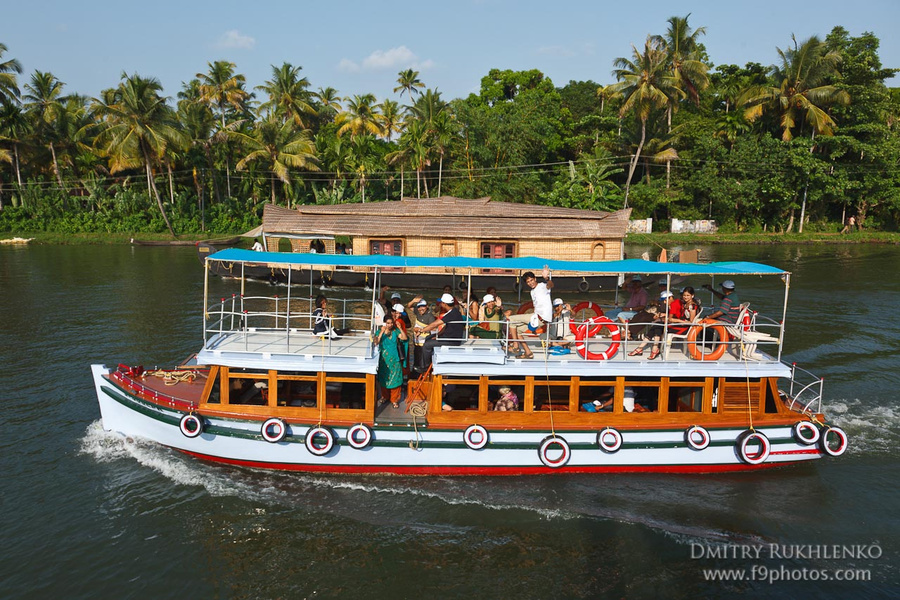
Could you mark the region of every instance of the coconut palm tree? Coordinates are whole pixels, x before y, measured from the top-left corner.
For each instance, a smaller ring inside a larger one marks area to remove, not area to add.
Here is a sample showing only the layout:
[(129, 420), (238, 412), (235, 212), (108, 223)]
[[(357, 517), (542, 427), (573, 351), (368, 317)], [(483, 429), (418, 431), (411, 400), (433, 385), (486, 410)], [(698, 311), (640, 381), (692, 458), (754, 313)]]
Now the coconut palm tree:
[(770, 68), (774, 86), (758, 86), (749, 91), (745, 98), (748, 107), (745, 111), (746, 118), (752, 122), (769, 110), (777, 115), (782, 132), (782, 140), (789, 141), (793, 138), (793, 129), (806, 123), (811, 127), (814, 134), (831, 136), (836, 124), (823, 108), (831, 104), (849, 104), (850, 94), (829, 83), (830, 78), (837, 76), (841, 58), (837, 51), (827, 52), (824, 43), (814, 36), (800, 44), (793, 35), (793, 47), (786, 50), (777, 49), (782, 64)]
[(399, 72), (397, 81), (399, 85), (393, 89), (394, 93), (399, 92), (401, 98), (404, 91), (407, 91), (411, 100), (414, 99), (414, 95), (419, 91), (415, 88), (424, 88), (426, 85), (419, 80), (419, 72), (410, 68)]
[[(708, 67), (700, 58), (698, 38), (706, 32), (705, 26), (692, 30), (688, 23), (689, 14), (684, 17), (672, 17), (668, 19), (669, 26), (665, 36), (653, 36), (654, 42), (661, 44), (665, 49), (667, 55), (668, 67), (676, 84), (694, 104), (699, 105), (699, 92), (709, 86), (709, 79), (707, 75)], [(669, 105), (668, 124), (671, 129), (671, 115), (674, 105)]]
[(15, 171), (17, 184), (21, 187), (22, 183), (20, 159), (19, 154), (19, 146), (30, 132), (30, 125), (21, 107), (16, 103), (0, 104), (0, 141), (9, 144), (11, 148), (12, 165)]
[(392, 134), (401, 132), (403, 125), (403, 120), (399, 105), (397, 102), (390, 100), (384, 100), (379, 106), (381, 114), (383, 130), (388, 142), (391, 142)]
[[(200, 82), (199, 88), (200, 100), (212, 108), (217, 109), (220, 116), (220, 139), (227, 140), (226, 129), (226, 113), (229, 107), (233, 110), (240, 112), (246, 110), (246, 104), (251, 95), (244, 89), (245, 79), (244, 75), (235, 73), (236, 64), (226, 61), (216, 61), (208, 64), (209, 72), (196, 74)], [(231, 197), (230, 164), (226, 147), (226, 187), (227, 195)]]
[(7, 51), (7, 46), (0, 42), (0, 105), (5, 105), (17, 102), (20, 94), (17, 82), (16, 74), (22, 74), (22, 67), (18, 60), (12, 59), (2, 61), (3, 54)]
[(321, 88), (316, 92), (312, 94), (319, 106), (318, 115), (320, 119), (326, 123), (332, 122), (337, 114), (342, 110), (341, 101), (338, 91), (331, 87)]
[(229, 137), (240, 143), (247, 153), (236, 165), (237, 170), (243, 170), (251, 163), (257, 163), (270, 174), (271, 200), (275, 205), (275, 183), (276, 179), (285, 184), (291, 184), (290, 169), (303, 169), (318, 171), (315, 147), (308, 130), (298, 130), (292, 121), (283, 122), (272, 114), (269, 117), (258, 124), (251, 133), (229, 132)]
[(307, 89), (309, 85), (307, 78), (298, 76), (302, 66), (295, 67), (286, 62), (280, 67), (272, 66), (272, 79), (255, 88), (266, 93), (269, 100), (260, 106), (260, 111), (276, 113), (293, 120), (296, 126), (303, 128), (308, 127), (307, 117), (316, 113), (315, 109), (309, 104), (310, 95)]
[(383, 117), (377, 111), (376, 98), (372, 93), (360, 95), (355, 95), (351, 98), (344, 98), (347, 105), (346, 110), (337, 114), (335, 124), (339, 127), (337, 131), (338, 136), (348, 133), (353, 137), (364, 134), (383, 135)]
[(36, 70), (32, 75), (29, 83), (25, 84), (24, 88), (27, 93), (23, 96), (26, 112), (33, 120), (35, 136), (46, 143), (51, 155), (53, 171), (61, 189), (63, 184), (56, 149), (56, 144), (59, 138), (60, 120), (64, 118), (65, 111), (64, 104), (66, 99), (63, 95), (64, 84), (51, 73)]
[(108, 159), (111, 173), (143, 167), (147, 179), (148, 191), (156, 200), (158, 207), (171, 235), (175, 235), (156, 187), (153, 170), (160, 162), (170, 144), (181, 144), (183, 139), (174, 111), (166, 104), (166, 99), (160, 95), (162, 86), (158, 79), (123, 73), (122, 80), (114, 93), (106, 96), (105, 101), (95, 98), (92, 103), (95, 114), (100, 118), (99, 127), (100, 131), (95, 142)]
[(615, 70), (613, 72), (619, 83), (612, 84), (613, 92), (623, 97), (623, 103), (620, 112), (620, 117), (632, 111), (641, 123), (641, 138), (635, 153), (630, 163), (626, 186), (624, 205), (627, 209), (631, 181), (646, 138), (646, 126), (652, 110), (666, 108), (672, 98), (682, 94), (673, 77), (667, 68), (665, 48), (651, 37), (647, 37), (643, 51), (633, 47), (633, 59), (621, 57), (614, 61)]

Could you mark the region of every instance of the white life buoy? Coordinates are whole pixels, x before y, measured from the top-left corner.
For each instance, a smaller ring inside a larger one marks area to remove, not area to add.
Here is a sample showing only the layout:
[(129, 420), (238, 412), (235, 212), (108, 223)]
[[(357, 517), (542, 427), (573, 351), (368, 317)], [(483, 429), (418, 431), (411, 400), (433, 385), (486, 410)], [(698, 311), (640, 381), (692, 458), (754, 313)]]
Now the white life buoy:
[(267, 442), (274, 443), (280, 442), (285, 436), (287, 432), (287, 428), (284, 422), (278, 418), (268, 418), (263, 424), (261, 428), (261, 435)]
[[(334, 446), (334, 436), (329, 429), (321, 426), (311, 427), (307, 432), (305, 438), (305, 444), (308, 451), (312, 454), (318, 456), (322, 456), (330, 452)], [(324, 443), (318, 443), (324, 437)]]
[[(738, 436), (736, 444), (736, 449), (739, 459), (746, 464), (754, 465), (758, 465), (764, 462), (769, 456), (771, 448), (770, 442), (766, 436), (760, 432), (748, 430)], [(758, 450), (754, 451), (751, 449), (754, 445), (758, 446)]]
[(479, 450), (485, 447), (489, 440), (489, 435), (486, 429), (482, 426), (476, 424), (472, 424), (464, 431), (464, 442), (471, 450)]
[(607, 453), (615, 453), (621, 448), (623, 441), (622, 434), (615, 429), (610, 427), (608, 427), (597, 434), (597, 443), (601, 450)]
[[(845, 432), (840, 427), (828, 426), (821, 433), (819, 444), (822, 451), (831, 456), (840, 456), (847, 450), (848, 444), (848, 438)], [(837, 437), (838, 447), (831, 447), (831, 437)]]
[(709, 446), (711, 439), (708, 431), (704, 427), (695, 425), (686, 430), (684, 436), (685, 442), (691, 449), (699, 451), (703, 450)]
[(359, 423), (350, 428), (347, 433), (347, 440), (351, 447), (355, 449), (362, 449), (368, 446), (373, 439), (373, 434), (372, 429), (363, 423)]
[(203, 431), (203, 419), (197, 415), (191, 413), (183, 416), (180, 421), (179, 427), (183, 435), (189, 438), (194, 438), (200, 435)]
[[(540, 460), (546, 466), (552, 468), (559, 468), (565, 465), (571, 457), (571, 451), (569, 446), (565, 439), (561, 437), (552, 435), (545, 438), (541, 443), (538, 450)], [(550, 455), (555, 452), (559, 452), (559, 456), (554, 456)]]
[(794, 438), (797, 443), (805, 445), (812, 445), (819, 441), (820, 437), (820, 433), (819, 428), (809, 421), (800, 421), (793, 426), (792, 433)]

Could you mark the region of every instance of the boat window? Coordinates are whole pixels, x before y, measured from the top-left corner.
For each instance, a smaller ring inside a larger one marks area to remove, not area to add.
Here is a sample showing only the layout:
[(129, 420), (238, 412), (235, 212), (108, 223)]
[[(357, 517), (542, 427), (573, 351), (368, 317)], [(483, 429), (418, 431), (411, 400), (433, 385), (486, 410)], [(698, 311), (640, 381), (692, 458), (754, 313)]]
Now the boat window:
[(766, 389), (765, 392), (765, 413), (778, 413), (779, 397), (777, 393), (777, 386), (771, 381), (764, 384)]
[(760, 382), (737, 378), (728, 378), (718, 389), (718, 413), (736, 413), (759, 412), (760, 404)]
[(234, 405), (255, 405), (262, 406), (268, 404), (268, 377), (263, 378), (237, 377), (231, 376), (229, 379), (229, 404)]
[[(516, 411), (520, 412), (524, 410), (524, 404), (526, 385), (526, 381), (511, 381), (491, 381), (488, 387), (488, 410), (501, 410), (497, 408), (497, 402), (505, 397), (507, 399), (501, 404), (506, 407), (506, 411)], [(508, 388), (512, 395), (507, 394), (505, 388)]]
[(668, 412), (702, 412), (703, 386), (683, 386), (670, 384), (669, 389), (669, 393)]
[(581, 412), (612, 412), (615, 387), (613, 381), (605, 385), (589, 384), (587, 385), (582, 382), (579, 386), (578, 391), (578, 410)]
[(638, 413), (659, 411), (659, 380), (646, 382), (639, 378), (630, 378), (625, 381), (624, 387), (622, 404), (624, 412), (631, 412)]
[(220, 391), (221, 387), (221, 378), (217, 372), (216, 374), (208, 397), (206, 400), (206, 404), (221, 404), (221, 395)]
[(442, 405), (449, 405), (454, 411), (477, 411), (479, 407), (480, 380), (472, 379), (453, 378), (445, 377), (443, 380), (443, 392)]
[(362, 377), (356, 377), (334, 374), (326, 375), (326, 406), (330, 409), (352, 409), (357, 410), (365, 408), (366, 392), (366, 379)]
[(279, 376), (277, 401), (279, 406), (313, 408), (317, 406), (319, 387), (318, 377), (309, 375), (301, 376), (298, 375), (294, 376)]
[[(494, 259), (515, 258), (517, 253), (515, 242), (482, 242), (480, 245), (482, 258)], [(482, 273), (511, 273), (511, 270), (503, 269), (482, 269)]]
[(547, 410), (568, 411), (571, 385), (569, 381), (551, 381), (541, 378), (540, 380), (536, 379), (534, 383), (534, 411), (543, 411)]
[(400, 256), (403, 254), (402, 249), (402, 241), (398, 239), (391, 240), (370, 240), (370, 255)]
[(591, 253), (591, 259), (596, 261), (599, 260), (605, 260), (605, 244), (602, 242), (594, 242)]

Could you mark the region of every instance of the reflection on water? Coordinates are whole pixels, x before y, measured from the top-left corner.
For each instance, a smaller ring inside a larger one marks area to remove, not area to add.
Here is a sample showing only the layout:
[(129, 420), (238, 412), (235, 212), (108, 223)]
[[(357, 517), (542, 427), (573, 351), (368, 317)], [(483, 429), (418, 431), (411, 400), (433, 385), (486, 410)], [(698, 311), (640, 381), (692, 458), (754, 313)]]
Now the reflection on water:
[[(485, 594), (495, 597), (676, 597), (721, 595), (722, 585), (704, 581), (702, 567), (750, 567), (753, 563), (690, 559), (692, 544), (825, 543), (861, 544), (899, 539), (896, 449), (900, 440), (896, 392), (900, 326), (887, 309), (900, 292), (895, 267), (900, 251), (892, 247), (823, 246), (720, 246), (702, 249), (705, 259), (763, 261), (792, 271), (785, 356), (825, 378), (825, 411), (852, 436), (850, 451), (840, 459), (761, 473), (706, 476), (618, 475), (481, 478), (350, 477), (270, 473), (204, 463), (141, 439), (124, 439), (102, 431), (88, 370), (90, 362), (171, 365), (198, 349), (201, 334), (202, 272), (191, 248), (35, 247), (11, 252), (0, 248), (0, 393), (5, 411), (0, 412), (5, 539), (16, 541), (0, 550), (4, 596), (94, 597), (99, 588), (109, 595), (158, 597), (183, 589), (201, 597), (330, 597), (352, 593), (397, 597)], [(848, 586), (794, 582), (775, 587), (760, 583), (725, 586), (737, 595), (849, 594), (886, 597), (900, 580), (894, 549), (872, 567), (872, 582)], [(784, 287), (765, 279), (746, 277), (738, 281), (741, 296), (765, 312), (780, 307)], [(210, 296), (230, 294), (232, 288), (214, 279)], [(273, 288), (256, 283), (247, 293), (273, 296)], [(792, 567), (836, 567), (816, 561), (794, 561)], [(347, 296), (363, 304), (372, 294), (358, 289)], [(348, 294), (334, 289), (329, 298)]]

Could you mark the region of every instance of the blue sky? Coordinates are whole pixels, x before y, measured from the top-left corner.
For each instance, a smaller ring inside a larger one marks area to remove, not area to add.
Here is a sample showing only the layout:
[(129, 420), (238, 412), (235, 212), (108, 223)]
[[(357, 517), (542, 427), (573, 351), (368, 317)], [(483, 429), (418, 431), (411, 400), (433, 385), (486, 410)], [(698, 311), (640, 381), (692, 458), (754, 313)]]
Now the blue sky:
[[(427, 87), (438, 88), (446, 100), (478, 91), (481, 79), (492, 68), (519, 70), (537, 68), (559, 87), (574, 79), (610, 83), (613, 59), (631, 54), (631, 45), (641, 45), (649, 33), (664, 33), (668, 16), (691, 14), (690, 25), (708, 29), (702, 40), (714, 64), (757, 62), (768, 65), (777, 61), (776, 47), (787, 48), (794, 33), (800, 41), (812, 35), (826, 36), (836, 24), (844, 26), (853, 36), (871, 30), (881, 41), (880, 56), (885, 67), (900, 67), (900, 2), (892, 0), (789, 2), (782, 1), (730, 2), (725, 0), (682, 2), (644, 0), (640, 2), (469, 0), (442, 3), (381, 1), (304, 2), (163, 1), (122, 2), (6, 0), (0, 15), (0, 42), (9, 47), (4, 59), (17, 58), (24, 68), (23, 83), (34, 70), (50, 71), (67, 84), (66, 91), (96, 96), (103, 89), (118, 84), (122, 71), (160, 78), (166, 95), (174, 97), (183, 83), (207, 68), (207, 62), (224, 59), (235, 63), (251, 89), (271, 77), (271, 65), (286, 62), (301, 66), (313, 89), (332, 86), (343, 96), (371, 92), (380, 99), (393, 98), (398, 70), (414, 67)], [(887, 83), (900, 88), (900, 77)]]

